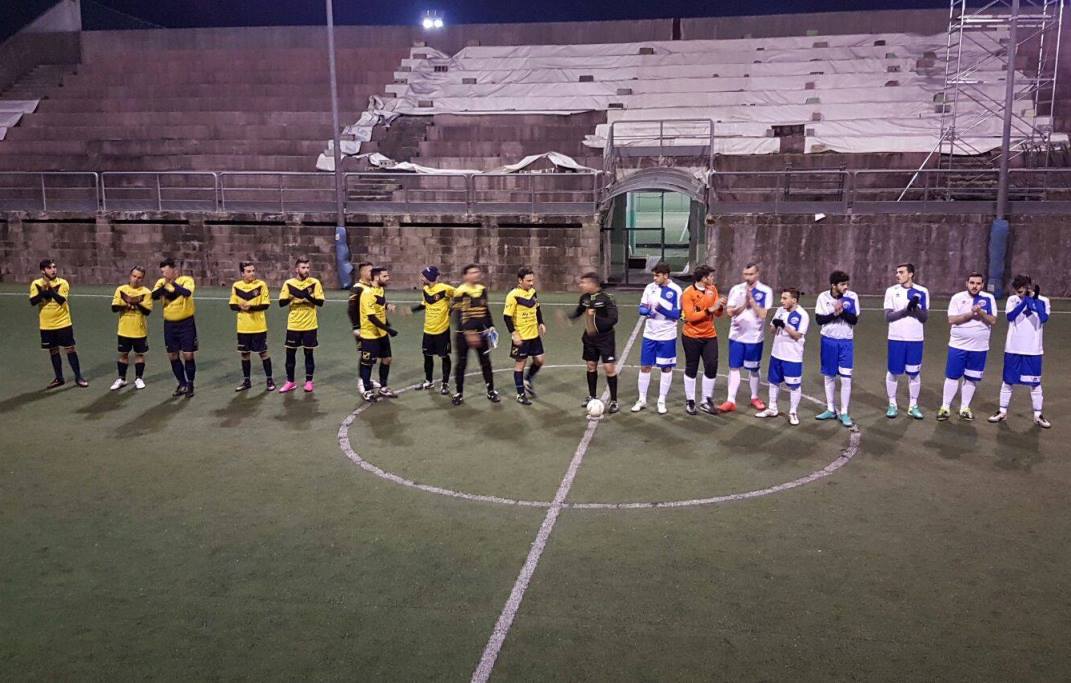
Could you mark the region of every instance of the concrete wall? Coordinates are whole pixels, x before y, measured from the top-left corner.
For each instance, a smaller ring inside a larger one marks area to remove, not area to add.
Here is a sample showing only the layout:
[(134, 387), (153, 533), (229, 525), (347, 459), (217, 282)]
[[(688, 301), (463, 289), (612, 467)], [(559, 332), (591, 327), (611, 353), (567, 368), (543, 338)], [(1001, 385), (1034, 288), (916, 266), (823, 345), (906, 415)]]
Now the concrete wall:
[[(330, 287), (336, 286), (332, 221), (295, 217), (234, 217), (225, 223), (206, 221), (204, 216), (149, 217), (142, 215), (60, 216), (0, 214), (0, 282), (22, 282), (37, 276), (39, 259), (54, 257), (70, 279), (87, 285), (120, 282), (129, 268), (137, 264), (149, 267), (151, 274), (160, 259), (170, 254), (180, 261), (184, 269), (205, 285), (229, 285), (237, 277), (237, 262), (252, 258), (270, 283), (284, 281), (296, 256), (308, 255), (315, 273)], [(462, 224), (463, 218), (422, 219), (419, 225), (404, 224), (399, 217), (374, 217), (376, 225), (352, 225), (349, 230), (349, 243), (354, 262), (367, 260), (391, 266), (398, 288), (417, 283), (420, 269), (434, 263), (451, 278), (459, 277), (462, 266), (473, 261), (486, 267), (490, 284), (498, 289), (514, 283), (516, 269), (525, 264), (533, 267), (544, 290), (572, 289), (577, 274), (597, 268), (599, 229), (595, 220), (551, 221), (520, 228), (518, 217), (479, 220)]]
[(928, 34), (944, 33), (947, 29), (949, 15), (947, 7), (943, 9), (919, 10), (869, 10), (865, 11), (782, 14), (753, 16), (685, 18), (681, 20), (681, 37), (686, 40), (705, 39), (726, 39), (792, 36), (806, 35), (807, 30), (826, 35), (861, 34), (886, 32)]
[[(812, 294), (828, 287), (828, 274), (838, 268), (851, 274), (853, 290), (876, 295), (895, 283), (894, 270), (898, 263), (911, 262), (916, 265), (918, 282), (941, 296), (961, 290), (969, 271), (987, 272), (990, 215), (955, 215), (898, 215), (830, 216), (816, 224), (813, 215), (758, 215), (709, 217), (707, 228), (707, 262), (717, 268), (720, 282), (735, 282), (747, 261), (759, 261), (764, 272), (763, 279), (773, 287), (796, 286)], [(1013, 236), (1009, 273), (1026, 272), (1042, 283), (1046, 293), (1055, 296), (1071, 296), (1071, 227), (1066, 216), (1020, 217), (1012, 219)]]

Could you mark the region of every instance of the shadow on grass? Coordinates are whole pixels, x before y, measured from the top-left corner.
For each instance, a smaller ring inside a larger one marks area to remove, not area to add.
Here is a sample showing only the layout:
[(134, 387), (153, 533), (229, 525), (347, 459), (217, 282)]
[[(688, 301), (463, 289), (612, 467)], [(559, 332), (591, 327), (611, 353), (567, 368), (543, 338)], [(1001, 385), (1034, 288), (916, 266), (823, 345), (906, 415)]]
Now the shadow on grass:
[(274, 392), (266, 392), (263, 387), (255, 387), (243, 392), (236, 392), (226, 406), (212, 411), (212, 415), (221, 419), (219, 426), (225, 428), (237, 427), (247, 418), (258, 416), (260, 406), (268, 396), (275, 396)]
[(78, 389), (71, 380), (66, 385), (52, 390), (46, 390), (43, 385), (40, 389), (27, 392), (11, 397), (0, 402), (0, 413), (12, 412), (22, 407), (33, 403), (65, 392), (71, 389)]
[(310, 430), (313, 421), (328, 414), (320, 409), (319, 403), (314, 394), (302, 392), (299, 387), (297, 391), (286, 394), (282, 398), (284, 406), (283, 412), (274, 418), (291, 430)]
[(79, 408), (74, 412), (85, 415), (86, 420), (99, 419), (112, 411), (124, 407), (130, 400), (138, 390), (129, 385), (123, 389), (115, 391), (108, 391), (100, 396), (88, 405)]
[(118, 426), (115, 431), (116, 438), (135, 438), (159, 431), (178, 415), (183, 412), (193, 399), (187, 399), (183, 397), (170, 397), (151, 407), (132, 419)]
[(996, 431), (995, 467), (1007, 471), (1018, 471), (1029, 473), (1035, 465), (1041, 464), (1045, 459), (1039, 451), (1040, 445), (1041, 428), (1033, 425), (1028, 417), (1022, 419), (1027, 426), (1025, 431), (1013, 431), (1006, 422), (995, 425)]

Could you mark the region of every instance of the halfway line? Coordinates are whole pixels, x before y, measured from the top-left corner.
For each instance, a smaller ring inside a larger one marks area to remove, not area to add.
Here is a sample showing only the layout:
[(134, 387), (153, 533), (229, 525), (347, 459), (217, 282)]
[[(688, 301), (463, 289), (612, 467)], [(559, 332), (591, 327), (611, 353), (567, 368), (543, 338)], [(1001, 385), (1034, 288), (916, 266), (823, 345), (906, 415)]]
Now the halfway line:
[[(474, 683), (484, 683), (489, 679), (500, 651), (518, 611), (531, 579), (537, 567), (588, 448), (600, 421), (590, 420), (531, 547), (526, 559), (495, 625), (471, 680)], [(620, 355), (621, 363), (626, 359), (645, 321), (642, 317), (637, 322)], [(610, 391), (606, 388), (600, 398), (605, 402)]]

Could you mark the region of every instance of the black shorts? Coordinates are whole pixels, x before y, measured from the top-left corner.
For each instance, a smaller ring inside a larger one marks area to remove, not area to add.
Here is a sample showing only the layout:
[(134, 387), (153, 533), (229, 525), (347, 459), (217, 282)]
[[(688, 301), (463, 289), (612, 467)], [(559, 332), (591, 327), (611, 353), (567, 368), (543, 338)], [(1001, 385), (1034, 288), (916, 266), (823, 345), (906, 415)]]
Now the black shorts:
[[(464, 356), (470, 348), (479, 353), (487, 353), (490, 349), (488, 338), (482, 331), (470, 330), (472, 331), (458, 331), (456, 334), (457, 353)], [(478, 345), (472, 348), (469, 344), (467, 334), (474, 334), (478, 336)]]
[(164, 337), (166, 352), (171, 353), (184, 352), (189, 353), (198, 351), (198, 339), (195, 321), (193, 316), (179, 321), (164, 321)]
[(73, 326), (66, 326), (68, 327), (50, 330), (40, 330), (41, 344), (41, 349), (66, 348), (75, 347), (75, 341), (73, 333)]
[(119, 353), (128, 353), (132, 351), (137, 354), (145, 354), (149, 349), (147, 337), (142, 337), (136, 338), (121, 336), (117, 336), (117, 349)]
[(445, 331), (437, 334), (424, 333), (422, 341), (422, 349), (423, 355), (430, 356), (438, 356), (443, 357), (448, 356), (451, 352), (451, 345), (450, 330)]
[(537, 337), (529, 340), (523, 340), (518, 344), (511, 344), (510, 357), (516, 360), (522, 360), (531, 357), (536, 357), (544, 355), (544, 350), (541, 338)]
[(587, 362), (593, 362), (616, 363), (615, 336), (613, 330), (593, 336), (582, 335), (582, 359)]
[(241, 353), (261, 353), (266, 352), (268, 348), (267, 341), (267, 332), (247, 333), (237, 333), (237, 351)]
[(318, 345), (318, 329), (300, 331), (287, 329), (285, 337), (285, 347), (292, 349), (303, 347), (307, 349), (315, 349)]
[(718, 350), (717, 337), (703, 338), (696, 338), (682, 335), (682, 342), (685, 358), (685, 375), (693, 378), (697, 375), (699, 364), (702, 358), (705, 377), (716, 377), (719, 354)]
[(390, 339), (388, 336), (372, 339), (362, 339), (361, 344), (360, 362), (367, 364), (373, 364), (377, 359), (390, 358), (392, 354)]

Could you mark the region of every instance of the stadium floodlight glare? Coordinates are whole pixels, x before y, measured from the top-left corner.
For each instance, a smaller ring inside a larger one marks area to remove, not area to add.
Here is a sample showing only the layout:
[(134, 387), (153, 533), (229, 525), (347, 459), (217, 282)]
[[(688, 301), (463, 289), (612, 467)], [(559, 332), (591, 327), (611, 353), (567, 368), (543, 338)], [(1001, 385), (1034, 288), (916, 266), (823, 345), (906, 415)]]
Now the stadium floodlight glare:
[(434, 26), (434, 22), (433, 18), (429, 16), (425, 16), (422, 21), (422, 27), (426, 30), (431, 30)]
[(422, 28), (427, 31), (442, 29), (445, 24), (444, 20), (440, 14), (436, 11), (428, 10), (422, 18), (421, 23)]
[(444, 24), (444, 20), (440, 17), (436, 17), (434, 20), (434, 28), (439, 29), (443, 28)]

